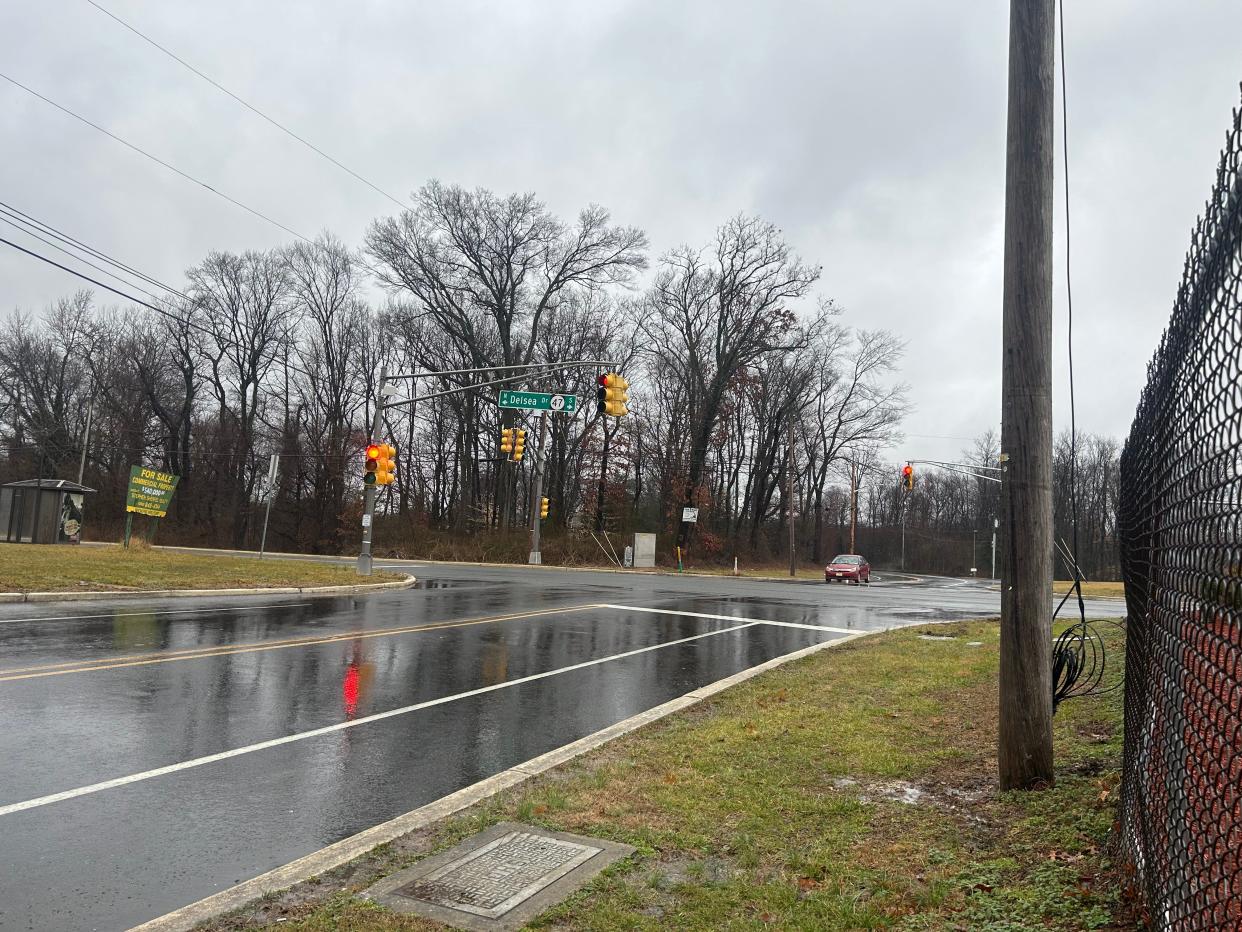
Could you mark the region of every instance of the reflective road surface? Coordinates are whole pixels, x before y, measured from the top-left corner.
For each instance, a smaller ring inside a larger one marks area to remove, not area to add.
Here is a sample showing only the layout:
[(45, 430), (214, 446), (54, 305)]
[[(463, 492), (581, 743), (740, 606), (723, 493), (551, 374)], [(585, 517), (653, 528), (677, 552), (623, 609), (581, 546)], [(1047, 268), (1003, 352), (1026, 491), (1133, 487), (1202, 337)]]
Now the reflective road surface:
[[(341, 599), (214, 599), (0, 606), (0, 929), (122, 929), (193, 902), (682, 694), (772, 658), (856, 631), (946, 619), (997, 614), (998, 594), (981, 585), (943, 580), (857, 587), (538, 569), (402, 564), (421, 580), (417, 589)], [(1120, 602), (1090, 604), (1094, 615), (1123, 615)]]

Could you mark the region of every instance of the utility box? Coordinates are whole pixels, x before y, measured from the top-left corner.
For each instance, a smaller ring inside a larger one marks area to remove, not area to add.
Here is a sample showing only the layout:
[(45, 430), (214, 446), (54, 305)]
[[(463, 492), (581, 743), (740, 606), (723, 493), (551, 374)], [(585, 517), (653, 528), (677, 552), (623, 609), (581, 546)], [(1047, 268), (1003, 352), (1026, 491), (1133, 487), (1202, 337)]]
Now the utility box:
[(7, 483), (0, 487), (0, 541), (22, 543), (61, 544), (76, 544), (81, 542), (84, 508), (84, 495), (96, 491), (72, 481), (61, 479), (30, 479)]
[(633, 568), (651, 568), (655, 567), (656, 545), (656, 535), (652, 533), (636, 533), (634, 537), (633, 550)]

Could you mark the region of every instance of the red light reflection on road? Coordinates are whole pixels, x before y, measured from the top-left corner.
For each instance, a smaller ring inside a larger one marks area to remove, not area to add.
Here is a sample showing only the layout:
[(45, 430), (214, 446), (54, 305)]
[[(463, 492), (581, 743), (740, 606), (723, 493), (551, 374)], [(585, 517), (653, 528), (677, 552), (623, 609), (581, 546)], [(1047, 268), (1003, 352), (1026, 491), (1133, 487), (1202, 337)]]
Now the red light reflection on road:
[(357, 661), (351, 661), (346, 670), (343, 682), (343, 693), (346, 718), (351, 720), (356, 717), (359, 695), (359, 669)]

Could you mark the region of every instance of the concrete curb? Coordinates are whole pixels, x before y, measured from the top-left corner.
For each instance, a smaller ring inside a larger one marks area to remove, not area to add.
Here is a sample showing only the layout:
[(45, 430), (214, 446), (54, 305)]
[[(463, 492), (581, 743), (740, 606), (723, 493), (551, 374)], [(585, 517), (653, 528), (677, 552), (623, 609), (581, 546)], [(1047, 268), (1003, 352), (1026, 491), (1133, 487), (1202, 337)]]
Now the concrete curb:
[[(437, 560), (413, 558), (385, 558), (374, 556), (375, 563), (460, 567), (480, 567), (540, 571), (557, 571), (603, 573), (631, 575), (681, 577), (768, 582), (795, 583), (807, 585), (818, 585), (823, 583), (818, 577), (759, 576), (727, 573), (683, 572), (679, 573), (674, 570), (657, 568), (620, 568), (611, 565), (597, 566), (571, 566), (494, 562)], [(350, 555), (304, 554), (270, 551), (265, 555), (272, 558), (324, 562), (334, 562), (354, 558)], [(171, 545), (156, 545), (155, 549), (204, 554), (245, 555), (251, 552)], [(877, 579), (891, 585), (908, 585), (924, 582), (922, 576), (888, 581), (877, 575)], [(105, 542), (86, 542), (93, 546), (116, 546)]]
[(417, 583), (416, 577), (407, 574), (405, 579), (380, 583), (344, 585), (340, 586), (211, 589), (95, 591), (77, 592), (34, 592), (0, 593), (0, 603), (35, 603), (93, 601), (123, 599), (145, 599), (197, 597), (297, 595), (309, 597), (334, 596), (390, 589), (409, 589)]
[(703, 701), (727, 689), (780, 666), (822, 651), (881, 631), (865, 631), (830, 640), (778, 657), (720, 680), (621, 721), (564, 746), (531, 759), (456, 792), (223, 891), (132, 928), (130, 932), (186, 932), (201, 923), (237, 909), (268, 894), (277, 892), (347, 863), (396, 838), (454, 814), (500, 792), (509, 789), (615, 739)]

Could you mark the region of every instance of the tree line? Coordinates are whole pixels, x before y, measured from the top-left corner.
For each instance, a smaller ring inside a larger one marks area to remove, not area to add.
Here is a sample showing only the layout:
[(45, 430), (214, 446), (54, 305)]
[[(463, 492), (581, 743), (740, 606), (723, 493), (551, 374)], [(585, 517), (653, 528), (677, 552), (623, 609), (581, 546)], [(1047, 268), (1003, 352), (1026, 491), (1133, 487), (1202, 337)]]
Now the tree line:
[[(595, 368), (534, 376), (520, 387), (577, 394), (579, 413), (550, 417), (543, 488), (551, 502), (549, 531), (582, 559), (615, 549), (613, 535), (652, 530), (699, 558), (786, 555), (790, 520), (801, 558), (820, 562), (842, 547), (842, 483), (877, 466), (896, 440), (910, 400), (898, 372), (905, 344), (891, 332), (851, 326), (838, 306), (818, 293), (823, 268), (800, 257), (773, 224), (746, 214), (727, 219), (706, 245), (678, 247), (653, 260), (645, 231), (614, 223), (607, 209), (592, 205), (565, 221), (532, 194), (505, 195), (430, 182), (398, 214), (374, 220), (357, 250), (330, 235), (266, 251), (212, 252), (151, 307), (105, 303), (88, 290), (62, 297), (40, 315), (14, 312), (0, 330), (0, 479), (78, 476), (98, 492), (87, 502), (87, 536), (116, 536), (131, 465), (152, 465), (182, 477), (160, 539), (238, 547), (256, 546), (269, 455), (281, 456), (268, 543), (274, 549), (346, 553), (356, 545), (361, 511), (362, 452), (378, 395), (378, 370), (421, 377), (395, 382), (410, 403), (385, 408), (384, 434), (398, 449), (396, 481), (380, 494), (376, 547), (413, 556), (455, 540), (483, 549), (505, 540), (516, 555), (530, 517), (536, 422), (496, 406), (496, 388), (443, 393), (513, 374), (511, 367), (583, 359), (611, 361), (631, 382), (630, 416), (616, 419), (595, 414)], [(887, 480), (868, 483), (858, 497), (858, 525), (872, 533), (906, 524), (907, 533), (956, 534), (991, 507), (985, 490), (930, 476), (904, 499), (897, 495), (895, 467)], [(497, 451), (501, 428), (527, 426), (528, 456), (518, 465)], [(1078, 470), (1093, 517), (1116, 499), (1092, 471)], [(1103, 561), (1112, 525), (1102, 518), (1091, 545)], [(685, 507), (699, 508), (697, 525), (680, 521)], [(1115, 445), (1096, 453), (1115, 461)]]

